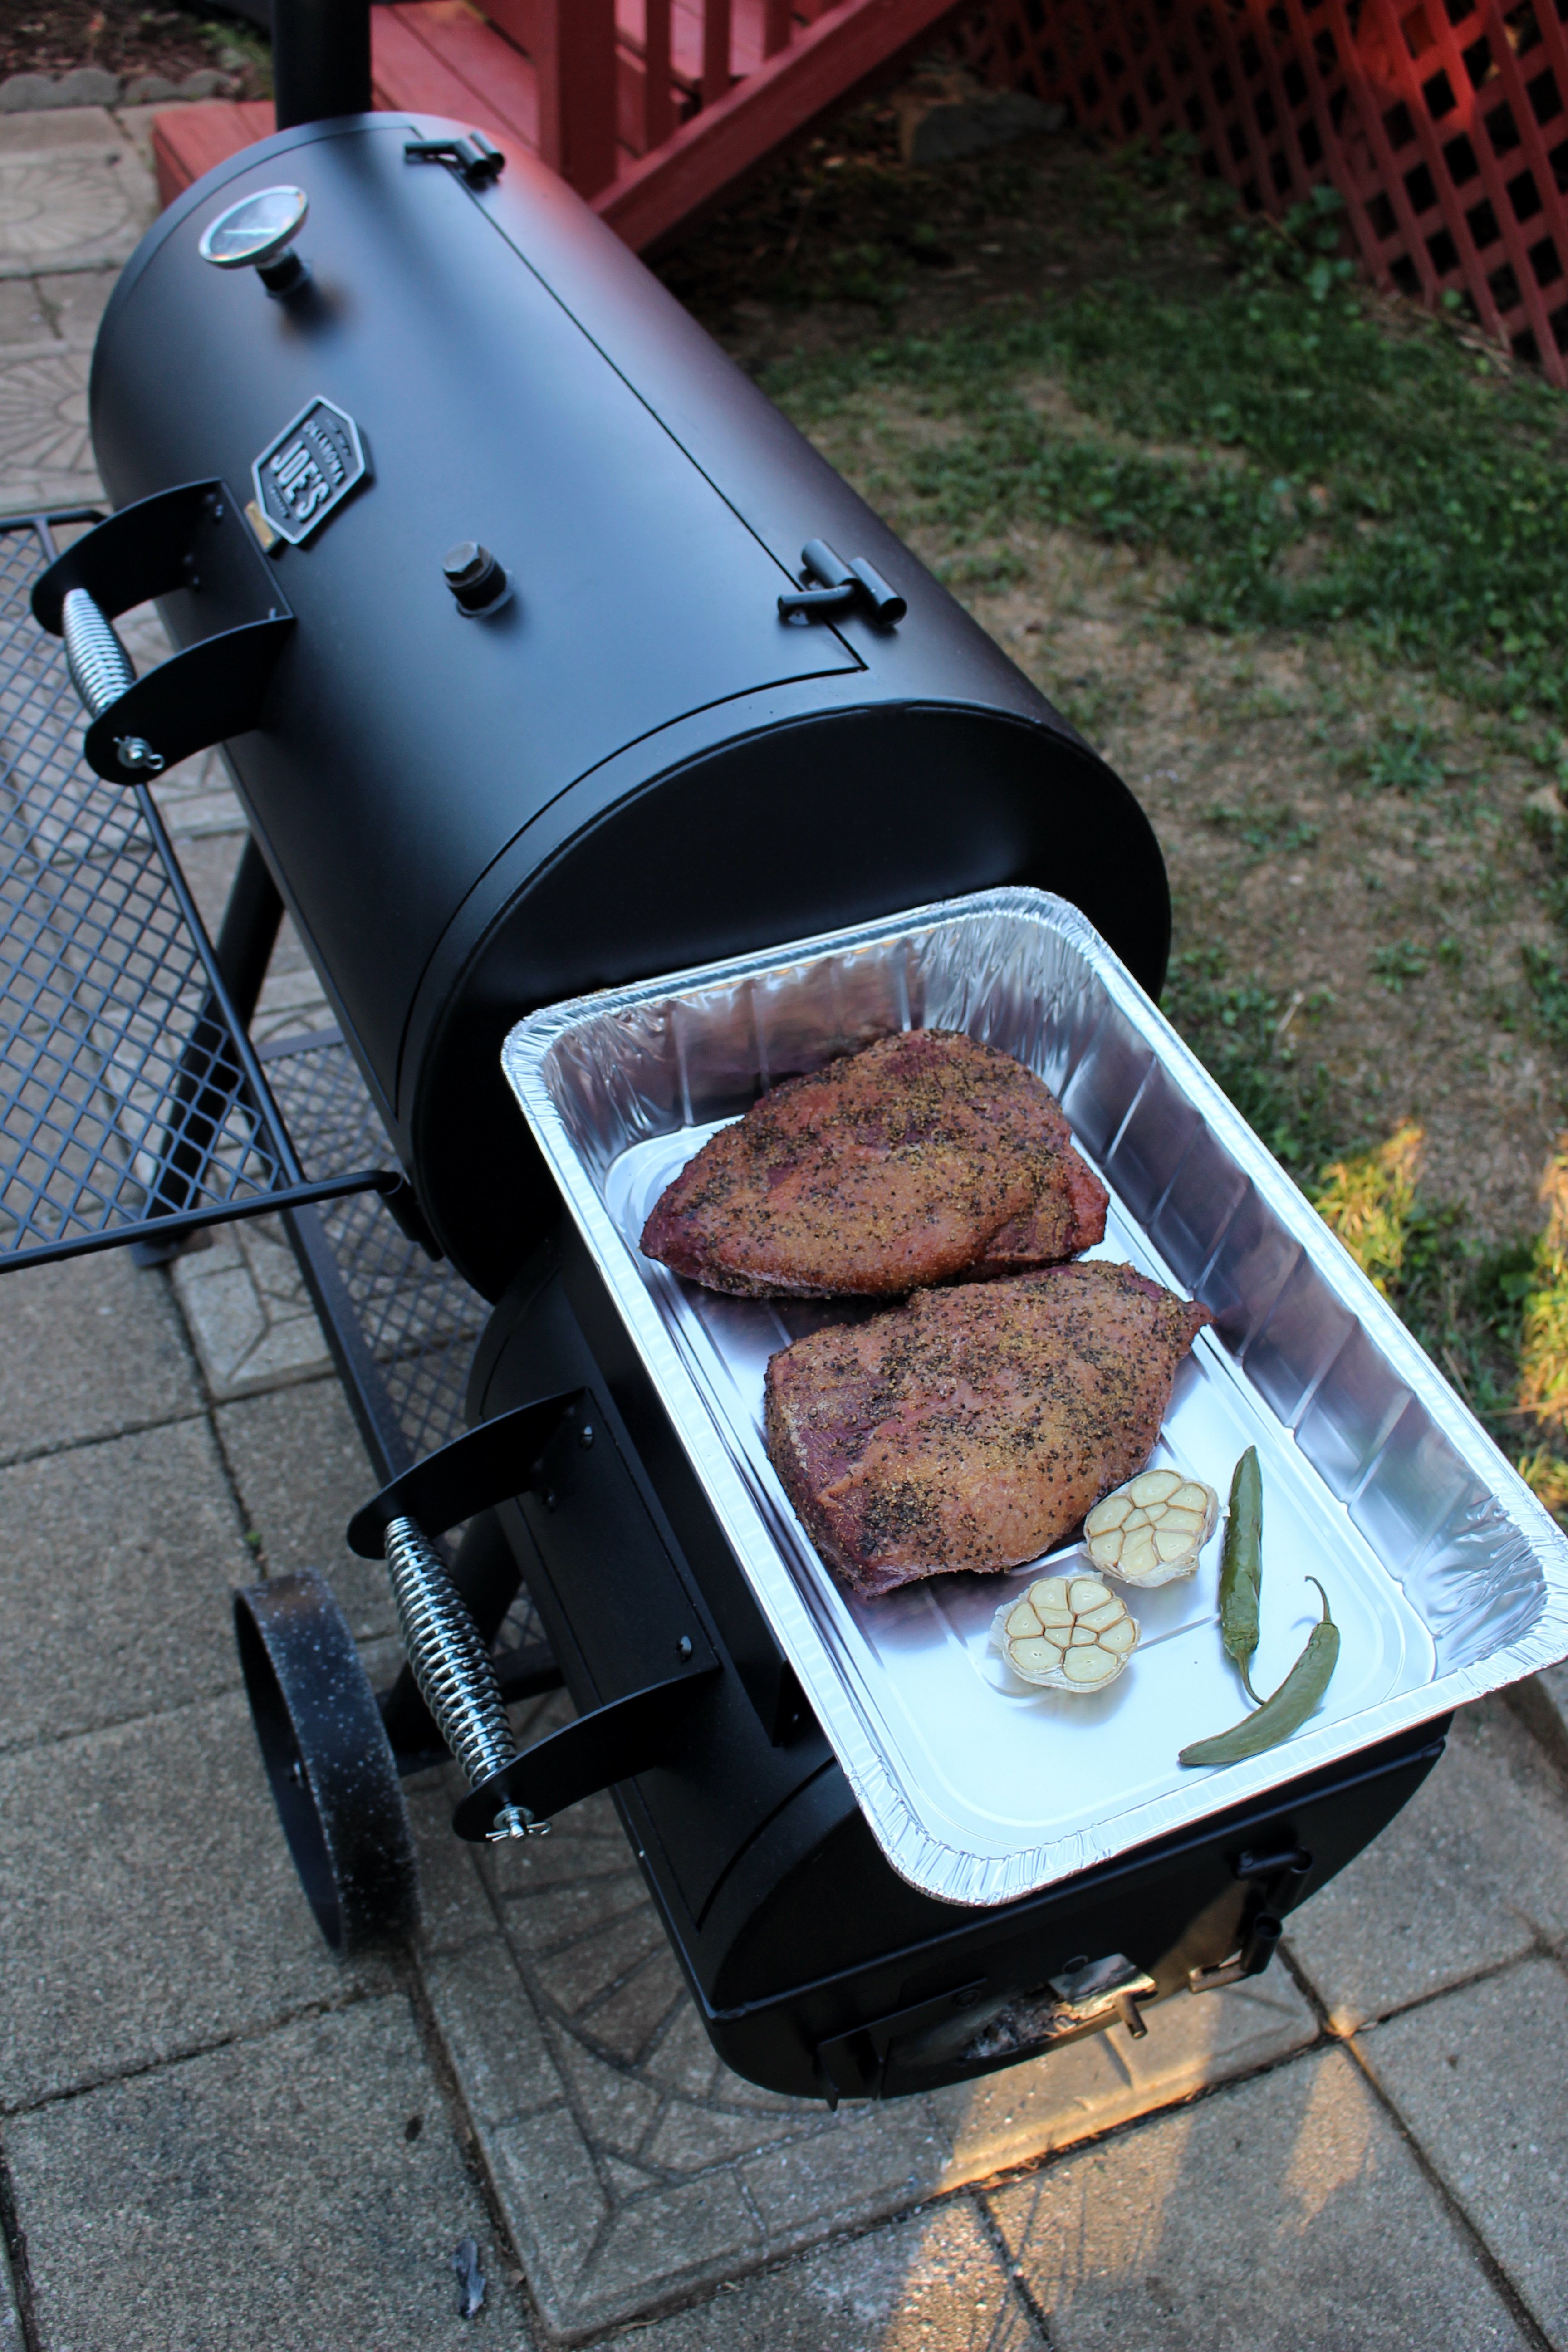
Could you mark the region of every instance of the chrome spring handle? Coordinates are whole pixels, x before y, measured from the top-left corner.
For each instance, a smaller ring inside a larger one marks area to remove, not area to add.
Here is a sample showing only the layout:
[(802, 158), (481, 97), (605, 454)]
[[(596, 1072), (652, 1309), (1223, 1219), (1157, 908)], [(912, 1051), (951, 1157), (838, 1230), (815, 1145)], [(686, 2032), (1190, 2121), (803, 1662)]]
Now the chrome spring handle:
[[(513, 1760), (519, 1752), (512, 1738), (489, 1654), (441, 1558), (414, 1518), (402, 1516), (388, 1522), (384, 1536), (384, 1554), (404, 1643), (416, 1686), (449, 1749), (473, 1788)], [(537, 1822), (526, 1808), (509, 1803), (500, 1808), (489, 1837), (495, 1841), (548, 1832), (549, 1824)]]
[[(61, 623), (68, 675), (87, 711), (96, 720), (135, 683), (135, 670), (110, 619), (88, 591), (79, 587), (68, 590), (63, 599)], [(140, 737), (128, 736), (118, 739), (115, 747), (123, 769), (156, 775), (164, 766), (164, 759)]]
[(73, 685), (90, 716), (96, 719), (134, 684), (134, 668), (110, 622), (87, 590), (73, 587), (63, 599), (62, 625), (68, 667)]

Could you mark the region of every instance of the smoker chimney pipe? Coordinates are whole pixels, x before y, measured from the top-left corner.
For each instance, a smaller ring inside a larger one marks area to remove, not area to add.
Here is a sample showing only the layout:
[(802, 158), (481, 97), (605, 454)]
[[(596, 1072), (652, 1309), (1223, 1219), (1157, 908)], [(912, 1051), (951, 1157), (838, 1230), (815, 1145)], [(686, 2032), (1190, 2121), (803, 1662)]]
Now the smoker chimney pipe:
[(277, 127), (280, 131), (308, 122), (371, 110), (370, 0), (272, 0), (272, 48)]

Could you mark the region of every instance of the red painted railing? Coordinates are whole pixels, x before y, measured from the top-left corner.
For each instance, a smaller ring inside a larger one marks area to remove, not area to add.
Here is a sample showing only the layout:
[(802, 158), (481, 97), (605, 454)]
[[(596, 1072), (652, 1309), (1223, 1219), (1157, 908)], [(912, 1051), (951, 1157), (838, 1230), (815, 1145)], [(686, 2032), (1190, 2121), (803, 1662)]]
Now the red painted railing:
[[(486, 15), (540, 65), (541, 152), (553, 163), (558, 154), (569, 162), (563, 174), (584, 194), (596, 195), (634, 162), (658, 150), (694, 117), (713, 108), (771, 60), (796, 45), (825, 17), (844, 25), (857, 14), (853, 0), (487, 0)], [(896, 19), (910, 13), (927, 25), (952, 4), (946, 0), (941, 8), (880, 10), (894, 43), (905, 37)]]
[[(1341, 190), (1356, 246), (1375, 278), (1426, 297), (1463, 289), (1485, 328), (1568, 384), (1568, 0), (991, 0), (955, 13), (952, 0), (396, 0), (372, 12), (376, 104), (466, 120), (500, 142), (542, 153), (635, 248), (645, 249), (714, 206), (752, 170), (954, 20), (986, 78), (1066, 101), (1075, 121), (1113, 139), (1195, 134), (1206, 167), (1234, 182), (1249, 203), (1279, 212), (1322, 181)], [(153, 138), (164, 198), (271, 127), (268, 108), (210, 104), (160, 116)]]
[[(952, 11), (952, 0), (643, 0), (636, 20), (644, 43), (636, 46), (623, 16), (619, 38), (637, 66), (634, 103), (622, 122), (620, 168), (614, 182), (590, 193), (599, 213), (636, 248), (643, 249), (711, 207), (736, 184), (833, 107), (842, 104), (931, 38)], [(655, 139), (654, 97), (668, 86), (678, 127)], [(668, 74), (655, 70), (655, 42), (661, 60), (664, 32), (655, 10), (670, 26)]]
[[(373, 78), (377, 106), (465, 119), (500, 141), (538, 152), (640, 249), (721, 198), (730, 185), (926, 38), (952, 10), (953, 0), (483, 0), (483, 15), (467, 0), (399, 0), (373, 11)], [(265, 132), (264, 110), (213, 103), (158, 117), (153, 141), (165, 202), (205, 170)]]

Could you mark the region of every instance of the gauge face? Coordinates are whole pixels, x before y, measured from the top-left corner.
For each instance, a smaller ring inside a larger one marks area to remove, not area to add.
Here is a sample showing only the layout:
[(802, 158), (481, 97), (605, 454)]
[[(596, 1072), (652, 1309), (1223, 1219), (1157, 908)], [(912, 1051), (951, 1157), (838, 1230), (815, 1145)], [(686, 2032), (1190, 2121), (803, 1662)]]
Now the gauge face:
[(201, 237), (198, 249), (203, 259), (223, 268), (262, 265), (283, 251), (297, 234), (306, 217), (309, 205), (304, 192), (294, 186), (277, 186), (249, 194), (217, 215), (208, 226)]

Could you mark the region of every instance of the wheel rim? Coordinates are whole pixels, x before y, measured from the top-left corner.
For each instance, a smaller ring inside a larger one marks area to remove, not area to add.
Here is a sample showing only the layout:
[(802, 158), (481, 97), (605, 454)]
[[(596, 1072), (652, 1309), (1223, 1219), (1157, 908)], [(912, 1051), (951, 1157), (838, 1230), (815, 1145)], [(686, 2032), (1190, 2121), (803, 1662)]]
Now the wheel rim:
[(236, 1636), (256, 1734), (278, 1813), (303, 1890), (327, 1944), (344, 1956), (412, 1935), (418, 1923), (417, 1867), (406, 1807), (379, 1709), (345, 1621), (322, 1578), (306, 1571), (245, 1589), (235, 1597)]

